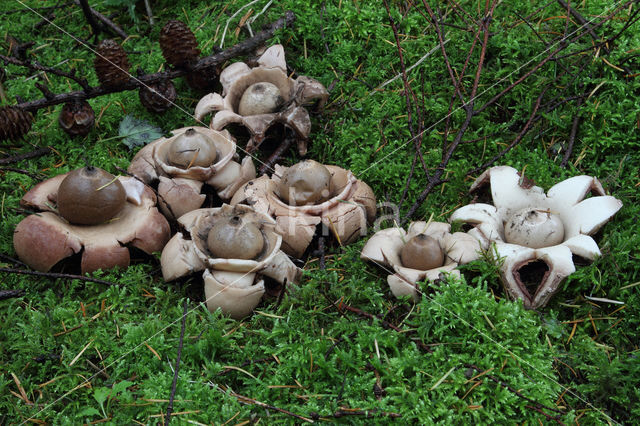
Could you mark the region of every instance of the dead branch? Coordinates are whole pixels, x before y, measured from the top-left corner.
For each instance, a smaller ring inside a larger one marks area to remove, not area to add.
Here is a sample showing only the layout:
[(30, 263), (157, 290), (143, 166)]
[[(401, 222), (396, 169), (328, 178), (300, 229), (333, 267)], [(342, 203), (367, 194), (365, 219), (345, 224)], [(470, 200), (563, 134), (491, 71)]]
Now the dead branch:
[(87, 0), (74, 0), (74, 3), (82, 8), (83, 14), (92, 28), (95, 37), (103, 31), (108, 32), (125, 40), (128, 36), (122, 29), (105, 16), (96, 10), (90, 7)]
[(24, 291), (22, 290), (0, 290), (0, 300), (3, 300), (13, 298), (20, 297), (24, 295)]
[(305, 417), (281, 408), (244, 396), (222, 386), (211, 384), (221, 391), (229, 394), (235, 397), (241, 403), (251, 405), (255, 405), (264, 408), (268, 410), (276, 411), (293, 417), (300, 420), (310, 423), (315, 423), (312, 419)]
[(102, 86), (91, 87), (81, 90), (58, 94), (49, 99), (45, 98), (20, 103), (14, 106), (27, 111), (34, 112), (43, 108), (72, 101), (79, 98), (88, 99), (109, 94), (145, 87), (158, 82), (185, 76), (188, 72), (199, 72), (213, 68), (235, 57), (249, 53), (272, 37), (277, 30), (291, 26), (295, 20), (295, 14), (291, 11), (287, 11), (280, 19), (266, 26), (264, 30), (249, 38), (223, 51), (201, 59), (189, 69), (175, 69), (163, 72), (147, 74), (137, 77), (132, 77), (125, 83), (117, 87), (106, 88)]
[[(409, 209), (405, 217), (402, 222), (403, 225), (411, 218), (422, 204), (434, 187), (442, 183), (442, 177), (447, 166), (470, 124), (473, 117), (476, 113), (474, 110), (474, 104), (479, 84), (488, 44), (489, 32), (489, 28), (492, 14), (498, 2), (492, 1), (490, 5), (488, 1), (485, 5), (484, 17), (480, 20), (479, 25), (482, 29), (483, 35), (483, 40), (472, 88), (468, 102), (463, 102), (462, 108), (466, 114), (465, 120), (457, 132), (455, 138), (443, 152), (441, 161), (433, 174), (428, 180), (425, 188), (414, 203)], [(435, 15), (425, 0), (422, 1), (433, 20), (436, 23)]]
[[(566, 168), (570, 157), (571, 157), (577, 133), (581, 118), (579, 112), (575, 114), (572, 123), (572, 125), (569, 137), (562, 160), (559, 167)], [(578, 109), (582, 103), (582, 99), (578, 99), (577, 105)]]
[(484, 370), (472, 364), (466, 364), (465, 362), (464, 366), (474, 370), (491, 380), (513, 393), (519, 397), (535, 405), (536, 407), (541, 408), (558, 413), (559, 414), (564, 415), (565, 413), (557, 408), (549, 407), (543, 404), (524, 395), (519, 391), (507, 383), (488, 373)]
[(48, 147), (44, 147), (31, 152), (16, 155), (0, 159), (0, 165), (4, 165), (19, 162), (25, 160), (39, 157), (48, 154), (53, 151)]
[(261, 175), (265, 173), (270, 170), (273, 170), (273, 166), (288, 149), (294, 141), (295, 137), (285, 137), (280, 144), (269, 157), (262, 165), (257, 172)]
[(86, 282), (91, 282), (111, 286), (118, 286), (119, 284), (95, 278), (93, 278), (81, 275), (47, 272), (43, 272), (10, 268), (1, 267), (0, 272), (4, 273), (15, 274), (38, 276), (57, 279), (68, 279), (70, 280), (75, 279)]
[(398, 413), (381, 411), (376, 409), (368, 410), (351, 409), (341, 408), (329, 416), (330, 417), (339, 418), (351, 416), (362, 416), (366, 418), (386, 417), (395, 418), (400, 418), (403, 416)]
[(45, 176), (41, 174), (40, 175), (30, 172), (26, 170), (17, 168), (9, 167), (0, 167), (0, 174), (3, 174), (7, 172), (12, 172), (22, 174), (30, 177), (35, 180), (42, 180)]
[(594, 40), (598, 40), (598, 36), (595, 33), (591, 27), (590, 23), (576, 10), (568, 3), (563, 0), (557, 0), (558, 4), (569, 12), (587, 31), (591, 35)]
[(183, 306), (183, 313), (182, 318), (180, 335), (176, 361), (174, 369), (174, 375), (171, 390), (170, 397), (167, 409), (167, 413), (165, 419), (164, 425), (168, 426), (171, 418), (177, 383), (179, 369), (180, 365), (182, 348), (183, 348), (184, 336), (185, 330), (186, 318), (188, 310), (188, 305), (185, 299)]
[(65, 72), (57, 68), (42, 65), (35, 61), (22, 60), (16, 57), (9, 57), (4, 55), (0, 55), (0, 59), (6, 64), (11, 64), (21, 66), (34, 71), (45, 72), (53, 74), (58, 76), (67, 78), (77, 83), (85, 90), (90, 90), (91, 88), (85, 78), (76, 76), (75, 70), (72, 72)]

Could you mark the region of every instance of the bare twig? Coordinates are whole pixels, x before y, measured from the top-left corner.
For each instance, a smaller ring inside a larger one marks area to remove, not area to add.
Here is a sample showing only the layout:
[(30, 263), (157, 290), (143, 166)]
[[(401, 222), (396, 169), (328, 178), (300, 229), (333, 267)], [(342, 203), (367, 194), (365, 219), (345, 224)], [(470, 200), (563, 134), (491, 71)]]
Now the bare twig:
[[(559, 167), (566, 168), (570, 157), (571, 157), (580, 122), (580, 112), (578, 111), (574, 117), (572, 123), (572, 125), (569, 137), (562, 160)], [(582, 103), (582, 99), (579, 99), (577, 103), (578, 110)]]
[[(74, 0), (74, 3), (82, 7), (84, 15), (94, 31), (94, 35), (97, 36), (101, 31), (106, 30), (112, 34), (120, 37), (125, 40), (128, 36), (123, 30), (108, 18), (89, 6), (87, 0)], [(95, 20), (97, 19), (102, 25), (101, 27)]]
[(14, 265), (20, 265), (26, 267), (27, 267), (27, 265), (20, 261), (3, 253), (0, 253), (0, 259), (1, 259)]
[(577, 11), (566, 2), (563, 0), (557, 0), (557, 3), (562, 7), (569, 11), (569, 12), (587, 31), (591, 35), (594, 40), (598, 40), (598, 36), (596, 35), (588, 21)]
[(326, 266), (325, 265), (325, 239), (323, 235), (320, 235), (318, 239), (318, 247), (319, 265), (320, 270), (324, 270)]
[(85, 78), (76, 76), (75, 74), (75, 70), (71, 73), (63, 71), (57, 68), (45, 66), (40, 64), (36, 61), (32, 62), (23, 60), (17, 58), (0, 55), (0, 59), (6, 64), (11, 64), (24, 67), (34, 71), (46, 72), (72, 80), (79, 84), (84, 90), (90, 90), (91, 88)]
[(174, 371), (174, 375), (172, 383), (171, 392), (164, 424), (166, 426), (168, 426), (170, 421), (173, 408), (173, 404), (175, 396), (176, 389), (181, 357), (181, 354), (183, 346), (185, 329), (187, 312), (188, 312), (188, 305), (186, 299), (183, 305), (183, 312), (180, 335), (179, 343), (177, 352), (177, 356)]
[(0, 300), (10, 299), (11, 298), (20, 297), (24, 295), (24, 291), (22, 290), (0, 290)]
[(33, 173), (30, 172), (26, 170), (17, 168), (9, 167), (0, 167), (0, 174), (6, 172), (10, 172), (19, 173), (30, 177), (36, 180), (42, 180), (45, 176), (41, 174), (40, 175)]
[(396, 418), (400, 418), (403, 416), (398, 413), (381, 411), (376, 409), (368, 410), (346, 409), (342, 408), (333, 413), (330, 417), (338, 418), (350, 416), (362, 416), (366, 418), (385, 417)]
[(93, 35), (97, 41), (98, 35), (102, 32), (102, 28), (95, 19), (93, 12), (90, 7), (87, 0), (77, 0), (80, 6), (87, 21), (92, 29)]
[(543, 404), (524, 395), (516, 389), (507, 383), (488, 373), (484, 370), (472, 364), (466, 364), (465, 362), (464, 366), (471, 369), (475, 370), (479, 373), (483, 373), (483, 377), (485, 377), (493, 381), (506, 389), (510, 391), (519, 397), (535, 405), (536, 407), (541, 408), (561, 414), (566, 414), (557, 408), (549, 407)]
[(45, 98), (26, 102), (19, 103), (16, 107), (33, 112), (50, 106), (68, 102), (78, 98), (90, 99), (107, 94), (136, 89), (140, 87), (148, 86), (160, 81), (178, 78), (184, 76), (189, 72), (196, 72), (215, 67), (233, 58), (253, 51), (271, 37), (277, 30), (291, 26), (295, 19), (295, 14), (288, 10), (284, 16), (269, 25), (265, 29), (254, 36), (239, 43), (223, 51), (207, 57), (201, 58), (195, 65), (188, 69), (178, 69), (162, 72), (143, 75), (136, 78), (132, 78), (120, 86), (106, 88), (102, 86), (92, 87), (82, 90), (58, 94), (50, 99)]
[(48, 147), (43, 147), (45, 148), (40, 148), (34, 151), (22, 154), (7, 157), (0, 159), (0, 165), (4, 165), (19, 162), (24, 160), (38, 157), (49, 154), (52, 150)]
[(517, 145), (518, 145), (525, 135), (527, 134), (531, 127), (531, 125), (534, 121), (542, 99), (548, 88), (548, 86), (543, 89), (543, 90), (537, 99), (531, 114), (530, 115), (528, 120), (525, 125), (521, 130), (514, 140), (505, 148), (501, 152), (497, 154), (488, 161), (480, 166), (479, 166), (467, 173), (467, 175), (472, 175), (481, 171), (490, 166), (512, 149)]
[(213, 385), (221, 391), (229, 394), (237, 398), (239, 402), (251, 405), (256, 405), (265, 409), (279, 412), (293, 417), (300, 420), (310, 423), (315, 423), (312, 419), (305, 417), (284, 409), (247, 397), (225, 388), (219, 385)]
[(294, 138), (290, 137), (285, 137), (280, 144), (269, 157), (260, 167), (258, 173), (262, 175), (268, 171), (273, 169), (273, 165), (278, 161), (284, 152), (286, 152), (294, 140)]
[(39, 276), (50, 278), (59, 279), (76, 279), (81, 281), (90, 282), (111, 286), (118, 286), (119, 284), (99, 279), (89, 277), (81, 275), (59, 273), (47, 272), (43, 272), (1, 267), (0, 272), (7, 273), (26, 275)]

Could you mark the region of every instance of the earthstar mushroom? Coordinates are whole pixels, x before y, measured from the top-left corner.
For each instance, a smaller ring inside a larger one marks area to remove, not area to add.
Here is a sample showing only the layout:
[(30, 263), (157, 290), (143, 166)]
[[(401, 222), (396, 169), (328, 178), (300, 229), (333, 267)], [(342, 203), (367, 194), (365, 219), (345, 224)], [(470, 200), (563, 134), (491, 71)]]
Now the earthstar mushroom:
[[(127, 267), (131, 261), (128, 246), (136, 247), (149, 254), (162, 249), (170, 237), (170, 229), (166, 220), (155, 207), (156, 199), (154, 192), (132, 177), (115, 177), (99, 169), (88, 167), (57, 176), (40, 183), (25, 194), (20, 203), (24, 207), (38, 212), (23, 219), (16, 227), (13, 237), (14, 248), (19, 258), (33, 269), (45, 272), (62, 260), (77, 253), (81, 253), (81, 273), (116, 267)], [(105, 213), (100, 211), (100, 200), (106, 201)], [(68, 220), (60, 214), (67, 214)]]
[(320, 82), (305, 76), (299, 76), (295, 79), (288, 76), (283, 45), (274, 45), (267, 49), (257, 61), (258, 66), (252, 68), (244, 62), (236, 62), (226, 67), (220, 74), (220, 79), (223, 89), (222, 94), (210, 93), (201, 99), (195, 109), (196, 120), (201, 120), (210, 113), (214, 113), (210, 126), (213, 130), (221, 130), (234, 123), (245, 127), (251, 135), (245, 150), (252, 152), (262, 143), (269, 128), (277, 123), (281, 123), (292, 129), (298, 135), (298, 150), (300, 155), (305, 155), (307, 151), (307, 140), (311, 130), (311, 121), (305, 105), (316, 102), (320, 108), (328, 100), (328, 92)]
[(180, 217), (178, 221), (185, 231), (179, 232), (166, 244), (161, 256), (162, 273), (165, 280), (170, 281), (184, 276), (203, 271), (206, 307), (212, 312), (220, 308), (223, 313), (238, 320), (250, 314), (260, 301), (265, 292), (264, 277), (268, 277), (283, 285), (297, 282), (302, 273), (280, 249), (282, 238), (275, 230), (275, 221), (268, 216), (256, 211), (252, 207), (241, 205), (233, 207), (225, 204), (219, 208), (194, 210)]
[[(501, 268), (501, 278), (510, 298), (522, 298), (525, 308), (534, 309), (543, 307), (557, 291), (561, 282), (575, 270), (573, 254), (591, 261), (601, 254), (598, 246), (591, 236), (601, 228), (622, 206), (622, 202), (614, 197), (605, 195), (605, 191), (597, 178), (585, 175), (572, 177), (556, 184), (545, 193), (542, 188), (525, 183), (516, 169), (506, 166), (498, 166), (485, 170), (471, 186), (470, 193), (488, 185), (494, 205), (482, 203), (470, 204), (457, 209), (451, 216), (449, 220), (463, 222), (475, 226), (467, 232), (478, 239), (486, 249), (493, 243), (499, 256), (505, 258)], [(521, 275), (526, 266), (535, 262), (543, 262), (547, 269), (535, 291), (531, 293)], [(591, 191), (595, 196), (584, 199)]]
[(169, 138), (161, 138), (148, 144), (137, 153), (127, 170), (147, 184), (158, 183), (159, 204), (162, 212), (168, 217), (177, 218), (190, 211), (200, 208), (207, 197), (200, 192), (205, 184), (213, 187), (222, 200), (229, 200), (240, 186), (257, 175), (251, 157), (245, 157), (240, 163), (236, 161), (236, 144), (227, 130), (218, 131), (203, 127), (192, 126), (174, 130)]
[(419, 300), (420, 296), (417, 283), (426, 279), (432, 281), (439, 279), (442, 273), (448, 273), (460, 277), (460, 271), (454, 268), (461, 264), (465, 264), (478, 258), (481, 248), (479, 242), (473, 237), (465, 233), (460, 232), (450, 233), (450, 227), (449, 223), (419, 221), (410, 223), (407, 231), (397, 227), (380, 230), (370, 237), (361, 252), (361, 259), (375, 263), (380, 266), (388, 272), (387, 281), (394, 296), (399, 297), (409, 295), (415, 300)]
[(283, 250), (291, 256), (300, 258), (311, 242), (319, 224), (323, 224), (332, 234), (340, 244), (349, 244), (365, 234), (367, 226), (375, 218), (376, 208), (375, 195), (368, 185), (354, 176), (352, 172), (336, 166), (322, 165), (312, 160), (307, 160), (289, 168), (277, 165), (271, 178), (265, 175), (250, 181), (241, 187), (231, 199), (230, 205), (248, 204), (257, 210), (274, 218), (276, 222), (276, 231), (282, 235)]

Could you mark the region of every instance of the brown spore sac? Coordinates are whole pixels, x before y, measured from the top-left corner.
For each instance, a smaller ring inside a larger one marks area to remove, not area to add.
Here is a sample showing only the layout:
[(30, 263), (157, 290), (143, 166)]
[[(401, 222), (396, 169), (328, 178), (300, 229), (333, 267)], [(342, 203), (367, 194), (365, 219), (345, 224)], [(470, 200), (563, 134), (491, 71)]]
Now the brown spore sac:
[(229, 259), (255, 259), (263, 252), (264, 246), (264, 237), (258, 225), (244, 220), (238, 215), (218, 221), (210, 230), (207, 237), (207, 245), (209, 250), (214, 257)]
[(60, 215), (72, 224), (77, 225), (96, 225), (107, 221), (115, 217), (118, 212), (124, 207), (126, 200), (126, 191), (118, 179), (111, 174), (99, 168), (89, 166), (70, 172), (60, 184), (57, 195), (57, 208)]
[(425, 234), (418, 234), (411, 238), (403, 247), (400, 254), (402, 263), (405, 267), (418, 270), (428, 270), (443, 266), (444, 260), (444, 253), (437, 240)]

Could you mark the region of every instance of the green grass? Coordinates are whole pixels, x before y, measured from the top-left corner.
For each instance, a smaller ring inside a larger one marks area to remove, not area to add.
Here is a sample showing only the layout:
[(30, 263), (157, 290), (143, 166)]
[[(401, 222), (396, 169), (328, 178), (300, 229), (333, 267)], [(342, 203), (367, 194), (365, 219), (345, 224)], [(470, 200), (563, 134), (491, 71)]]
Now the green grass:
[[(267, 300), (256, 314), (240, 323), (205, 310), (198, 280), (164, 284), (157, 261), (94, 275), (120, 286), (0, 274), (0, 289), (24, 289), (24, 296), (0, 302), (0, 423), (19, 423), (29, 420), (72, 425), (105, 419), (112, 424), (157, 423), (167, 408), (179, 340), (183, 302), (189, 307), (174, 406), (174, 423), (296, 423), (294, 417), (241, 402), (233, 392), (309, 418), (317, 416), (345, 423), (390, 423), (384, 413), (400, 413), (402, 423), (551, 423), (538, 410), (558, 415), (536, 403), (563, 411), (558, 419), (565, 423), (631, 422), (640, 415), (640, 351), (640, 284), (640, 238), (636, 219), (640, 216), (639, 93), (640, 25), (634, 24), (593, 60), (592, 52), (547, 64), (489, 109), (474, 117), (464, 139), (480, 141), (461, 145), (446, 169), (447, 182), (435, 189), (414, 217), (445, 220), (453, 209), (470, 201), (468, 170), (485, 162), (511, 142), (528, 118), (541, 88), (579, 60), (585, 67), (576, 77), (561, 76), (549, 90), (544, 101), (593, 90), (580, 106), (571, 101), (543, 115), (520, 144), (498, 163), (522, 169), (544, 189), (577, 173), (596, 176), (625, 206), (596, 236), (603, 255), (591, 264), (579, 266), (547, 307), (535, 313), (505, 299), (495, 266), (481, 260), (463, 268), (464, 279), (423, 285), (424, 297), (416, 304), (392, 298), (383, 272), (358, 260), (363, 241), (348, 247), (331, 247), (325, 271), (314, 258), (308, 261), (298, 290), (287, 295), (279, 306)], [(377, 91), (371, 90), (400, 73), (400, 61), (385, 9), (377, 2), (308, 2), (287, 0), (273, 3), (252, 25), (254, 31), (291, 9), (298, 15), (295, 28), (282, 31), (271, 41), (284, 43), (289, 66), (299, 74), (312, 76), (333, 89), (325, 112), (314, 116), (310, 158), (348, 168), (372, 186), (380, 200), (399, 201), (413, 157), (401, 79)], [(54, 154), (10, 165), (49, 177), (84, 165), (84, 159), (111, 172), (127, 166), (134, 153), (115, 137), (125, 113), (150, 122), (166, 131), (195, 123), (192, 117), (175, 107), (160, 117), (145, 111), (133, 91), (90, 100), (99, 121), (85, 138), (71, 139), (56, 125), (60, 106), (39, 111), (24, 143), (0, 145), (2, 157), (52, 145)], [(208, 54), (218, 45), (228, 17), (249, 1), (205, 2), (184, 0), (151, 2), (158, 23), (150, 29), (139, 4), (133, 20), (124, 7), (90, 2), (104, 14), (123, 10), (115, 19), (131, 37), (124, 43), (133, 69), (156, 72), (164, 63), (157, 41), (161, 25), (168, 19), (182, 19), (193, 29), (203, 51)], [(531, 28), (517, 20), (541, 7), (540, 2), (501, 2), (494, 15), (476, 106), (488, 101), (543, 58), (546, 47)], [(94, 86), (93, 54), (51, 25), (33, 28), (42, 19), (32, 12), (1, 13), (23, 8), (17, 1), (0, 3), (0, 32), (36, 44), (30, 51), (39, 62), (67, 70), (74, 65)], [(439, 50), (407, 75), (425, 111), (423, 152), (431, 168), (440, 162), (443, 133), (452, 87)], [(438, 42), (422, 6), (391, 5), (407, 66), (412, 65)], [(12, 231), (23, 216), (16, 209), (22, 195), (38, 181), (25, 174), (1, 170), (0, 252), (13, 256)], [(27, 70), (7, 65), (8, 78), (3, 84), (11, 104), (17, 95), (28, 101), (41, 96)], [(549, 41), (564, 31), (564, 9), (554, 2), (530, 20), (537, 34)], [(445, 26), (448, 56), (456, 70), (461, 70), (474, 34)], [(89, 28), (77, 6), (56, 10), (55, 24), (77, 37), (89, 38)], [(402, 334), (337, 307), (338, 301), (378, 316), (401, 326)], [(582, 117), (569, 168), (559, 167), (576, 113)], [(178, 79), (178, 106), (190, 113), (201, 96)], [(604, 14), (612, 2), (594, 1), (574, 5), (588, 20)], [(596, 30), (599, 37), (611, 36), (621, 29), (637, 5)], [(415, 172), (401, 216), (425, 187), (425, 173)], [(76, 89), (75, 83), (49, 75), (49, 88), (56, 93)], [(235, 27), (244, 10), (230, 23), (225, 48), (248, 36), (244, 30), (236, 36)], [(343, 408), (369, 410), (372, 418), (358, 415), (336, 419), (331, 415)], [(480, 49), (474, 52), (464, 82), (468, 94)], [(448, 23), (466, 27), (467, 23), (440, 3)], [(624, 301), (624, 306), (589, 302), (584, 295)], [(476, 18), (483, 3), (464, 1), (460, 5)], [(464, 110), (456, 109), (450, 123), (455, 131), (464, 121)], [(569, 52), (591, 47), (589, 35), (571, 45)], [(53, 1), (26, 1), (31, 6), (54, 5)], [(252, 6), (255, 16), (267, 2), (263, 0)], [(13, 375), (19, 380), (29, 402), (24, 401)], [(480, 376), (470, 365), (490, 372)], [(283, 163), (298, 161), (290, 153)]]

